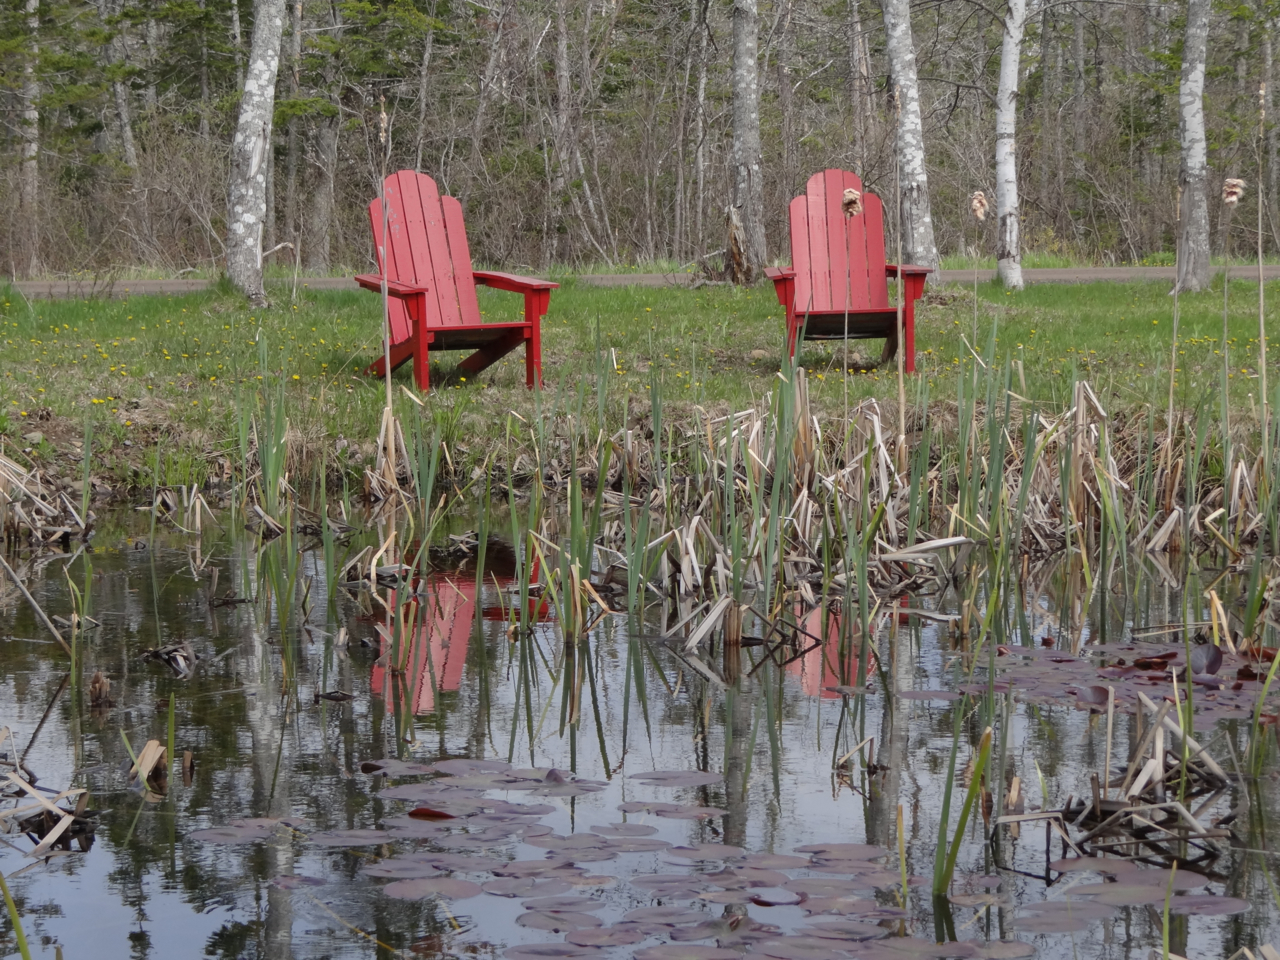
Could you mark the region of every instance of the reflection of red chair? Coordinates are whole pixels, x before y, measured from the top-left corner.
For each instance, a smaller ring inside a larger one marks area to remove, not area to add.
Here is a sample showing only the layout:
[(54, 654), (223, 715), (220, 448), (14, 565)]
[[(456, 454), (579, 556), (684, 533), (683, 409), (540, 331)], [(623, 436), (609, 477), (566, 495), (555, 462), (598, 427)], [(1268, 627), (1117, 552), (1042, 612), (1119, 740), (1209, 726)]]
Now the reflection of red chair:
[[(399, 654), (403, 668), (405, 686), (411, 685), (411, 689), (400, 688), (397, 699), (408, 697), (415, 714), (431, 713), (435, 708), (436, 691), (455, 691), (459, 689), (475, 618), (475, 581), (473, 577), (454, 579), (447, 576), (433, 576), (420, 585), (425, 591), (425, 597), (412, 599), (401, 607), (402, 634)], [(373, 669), (372, 686), (389, 701), (393, 696), (391, 671), (385, 669), (394, 653), (387, 630), (382, 634), (382, 656)], [(419, 604), (426, 604), (425, 614), (420, 614)], [(390, 602), (395, 602), (393, 591)]]
[[(372, 686), (387, 700), (393, 699), (392, 676), (387, 666), (402, 667), (404, 677), (397, 698), (402, 707), (406, 695), (412, 704), (414, 714), (431, 713), (435, 708), (436, 691), (457, 691), (460, 686), (470, 640), (475, 629), (476, 611), (476, 579), (473, 571), (457, 572), (450, 574), (435, 574), (424, 580), (415, 580), (412, 587), (420, 592), (402, 606), (400, 612), (402, 630), (398, 664), (389, 663), (395, 652), (390, 641), (391, 622), (387, 621), (382, 631), (381, 656), (373, 669)], [(529, 601), (530, 619), (536, 623), (553, 618), (548, 598), (531, 597)], [(486, 582), (501, 587), (515, 582), (503, 565), (486, 565), (489, 574)], [(482, 620), (507, 621), (508, 609), (498, 605), (480, 609)], [(537, 583), (539, 566), (535, 556), (529, 582)], [(388, 601), (395, 604), (395, 592), (391, 590)], [(411, 682), (411, 690), (404, 689)]]
[[(816, 608), (804, 617), (800, 625), (811, 637), (801, 635), (801, 641), (809, 647), (816, 643), (812, 637), (823, 637), (823, 641), (790, 663), (786, 668), (788, 672), (801, 678), (802, 689), (806, 695), (830, 699), (838, 698), (842, 694), (825, 688), (840, 685), (851, 685), (856, 682), (858, 670), (857, 635), (851, 635), (850, 649), (841, 662), (840, 651), (841, 620), (839, 613)], [(868, 675), (877, 668), (873, 653), (869, 658)]]

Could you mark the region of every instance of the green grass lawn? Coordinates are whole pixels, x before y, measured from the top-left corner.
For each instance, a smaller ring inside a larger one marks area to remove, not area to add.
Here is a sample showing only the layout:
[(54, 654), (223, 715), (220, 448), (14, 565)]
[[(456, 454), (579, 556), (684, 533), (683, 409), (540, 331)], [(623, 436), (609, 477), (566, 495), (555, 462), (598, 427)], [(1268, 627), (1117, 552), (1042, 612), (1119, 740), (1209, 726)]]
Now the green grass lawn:
[[(237, 435), (265, 392), (284, 390), (299, 471), (319, 452), (355, 469), (372, 452), (384, 397), (383, 385), (360, 372), (380, 351), (380, 303), (373, 294), (301, 290), (296, 304), (280, 284), (273, 309), (254, 312), (226, 288), (180, 297), (145, 297), (106, 301), (31, 301), (1, 287), (0, 431), (8, 455), (71, 472), (64, 455), (80, 443), (87, 419), (93, 423), (93, 472), (114, 484), (149, 485), (158, 460), (160, 483), (197, 482), (239, 454)], [(409, 364), (393, 377), (398, 413), (434, 417), (453, 442), (452, 455), (476, 462), (500, 446), (510, 453), (530, 435), (525, 423), (542, 414), (582, 409), (595, 417), (602, 389), (610, 423), (647, 412), (653, 384), (661, 390), (667, 422), (689, 422), (697, 407), (716, 415), (761, 401), (776, 385), (783, 353), (783, 313), (770, 288), (600, 288), (568, 280), (554, 293), (543, 330), (545, 391), (538, 400), (525, 389), (522, 353), (465, 381), (452, 370), (461, 354), (437, 354), (431, 393), (415, 405)], [(1166, 405), (1173, 302), (1164, 283), (1033, 286), (1013, 294), (993, 284), (979, 286), (977, 353), (996, 370), (1009, 364), (1012, 391), (1056, 411), (1068, 404), (1073, 378), (1087, 378), (1104, 401), (1118, 408)], [(908, 379), (908, 400), (954, 398), (958, 376), (969, 377), (973, 364), (973, 290), (962, 286), (938, 286), (916, 315), (919, 376)], [(1182, 298), (1177, 383), (1178, 402), (1192, 408), (1218, 395), (1222, 372), (1222, 293), (1219, 279), (1214, 290)], [(1247, 412), (1257, 400), (1257, 284), (1231, 282), (1231, 392), (1234, 406)], [(820, 414), (836, 415), (844, 408), (843, 347), (837, 343), (806, 343), (800, 360), (811, 373), (811, 399)], [(848, 376), (848, 399), (896, 398), (896, 375), (890, 368)], [(522, 301), (517, 295), (481, 289), (481, 309), (489, 320), (517, 319)], [(854, 341), (850, 353), (878, 360), (880, 341)], [(1267, 289), (1269, 303), (1280, 303), (1280, 282)]]

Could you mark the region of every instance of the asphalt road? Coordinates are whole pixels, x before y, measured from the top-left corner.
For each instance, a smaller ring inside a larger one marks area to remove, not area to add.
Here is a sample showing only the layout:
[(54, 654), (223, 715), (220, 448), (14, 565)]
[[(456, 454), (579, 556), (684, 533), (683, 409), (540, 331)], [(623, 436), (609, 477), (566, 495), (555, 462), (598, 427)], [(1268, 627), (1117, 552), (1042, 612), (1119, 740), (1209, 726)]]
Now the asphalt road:
[[(70, 280), (58, 279), (13, 282), (12, 286), (28, 299), (67, 298), (83, 299), (121, 297), (136, 295), (179, 295), (206, 290), (214, 281), (201, 279), (145, 280), (121, 280), (99, 278)], [(1023, 269), (1025, 283), (1072, 283), (1149, 281), (1173, 282), (1174, 267), (1091, 267), (1056, 269)], [(579, 283), (602, 286), (630, 286), (653, 287), (694, 285), (697, 278), (691, 274), (633, 274), (588, 274), (577, 277)], [(351, 278), (331, 278), (299, 278), (299, 287), (316, 290), (359, 290)], [(942, 270), (938, 277), (943, 283), (969, 283), (973, 278), (972, 270)], [(1256, 279), (1257, 267), (1231, 267), (1232, 279)], [(1280, 265), (1264, 266), (1264, 274), (1267, 280), (1280, 279)], [(995, 270), (978, 270), (979, 280), (988, 281), (994, 278)], [(270, 281), (268, 287), (274, 290), (286, 289), (290, 281)]]

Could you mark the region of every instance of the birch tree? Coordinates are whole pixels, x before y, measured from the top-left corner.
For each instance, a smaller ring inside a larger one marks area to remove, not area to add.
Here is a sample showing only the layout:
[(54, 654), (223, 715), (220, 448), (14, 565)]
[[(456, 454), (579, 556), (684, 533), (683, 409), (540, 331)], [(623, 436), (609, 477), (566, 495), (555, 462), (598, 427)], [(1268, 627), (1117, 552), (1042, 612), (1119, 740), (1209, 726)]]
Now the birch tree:
[(936, 268), (939, 263), (935, 242), (925, 161), (923, 126), (921, 116), (915, 52), (910, 17), (909, 0), (881, 0), (886, 32), (886, 53), (889, 63), (890, 81), (897, 97), (897, 161), (901, 195), (900, 209), (903, 256), (908, 263)]
[(1188, 0), (1186, 29), (1179, 91), (1181, 147), (1178, 258), (1176, 286), (1181, 291), (1200, 291), (1210, 283), (1210, 255), (1207, 186), (1207, 148), (1203, 99), (1205, 79), (1207, 46), (1211, 0)]
[(247, 296), (252, 304), (259, 307), (266, 304), (262, 273), (262, 241), (267, 212), (267, 160), (270, 152), (275, 91), (284, 19), (285, 0), (256, 0), (254, 25), (249, 60), (237, 124), (232, 144), (226, 249), (227, 274), (232, 283)]
[(1023, 287), (1020, 252), (1019, 222), (1019, 196), (1017, 174), (1016, 129), (1021, 48), (1025, 24), (1026, 0), (1009, 0), (1004, 25), (996, 106), (995, 164), (996, 168), (997, 258), (999, 279), (1005, 288), (1020, 291)]
[(732, 126), (732, 204), (741, 220), (743, 235), (742, 249), (746, 282), (752, 282), (765, 263), (764, 201), (758, 77), (758, 13), (756, 0), (734, 0), (733, 13)]

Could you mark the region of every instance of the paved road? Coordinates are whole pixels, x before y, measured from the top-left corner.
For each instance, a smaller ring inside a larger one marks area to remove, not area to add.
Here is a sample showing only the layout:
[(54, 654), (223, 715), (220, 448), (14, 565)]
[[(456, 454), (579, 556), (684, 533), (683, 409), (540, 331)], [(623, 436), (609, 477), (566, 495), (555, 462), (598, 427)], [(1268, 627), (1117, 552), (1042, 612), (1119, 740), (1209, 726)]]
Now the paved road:
[[(201, 279), (151, 280), (87, 280), (61, 280), (19, 281), (12, 285), (26, 298), (101, 298), (137, 295), (180, 295), (206, 290), (214, 281)], [(1174, 277), (1174, 267), (1092, 267), (1057, 269), (1024, 269), (1023, 276), (1026, 283), (1070, 283), (1147, 281), (1171, 282)], [(593, 274), (578, 276), (578, 283), (601, 286), (631, 286), (654, 287), (692, 285), (697, 278), (691, 274), (635, 274)], [(359, 290), (351, 278), (304, 278), (299, 280), (299, 287), (316, 290)], [(972, 270), (942, 270), (939, 275), (942, 282), (969, 283), (973, 277)], [(1231, 267), (1231, 278), (1256, 279), (1257, 267)], [(1280, 279), (1280, 265), (1264, 266), (1264, 274), (1268, 280)], [(274, 291), (287, 288), (291, 281), (270, 281), (267, 286)], [(995, 270), (978, 270), (979, 280), (989, 281), (995, 278)]]

